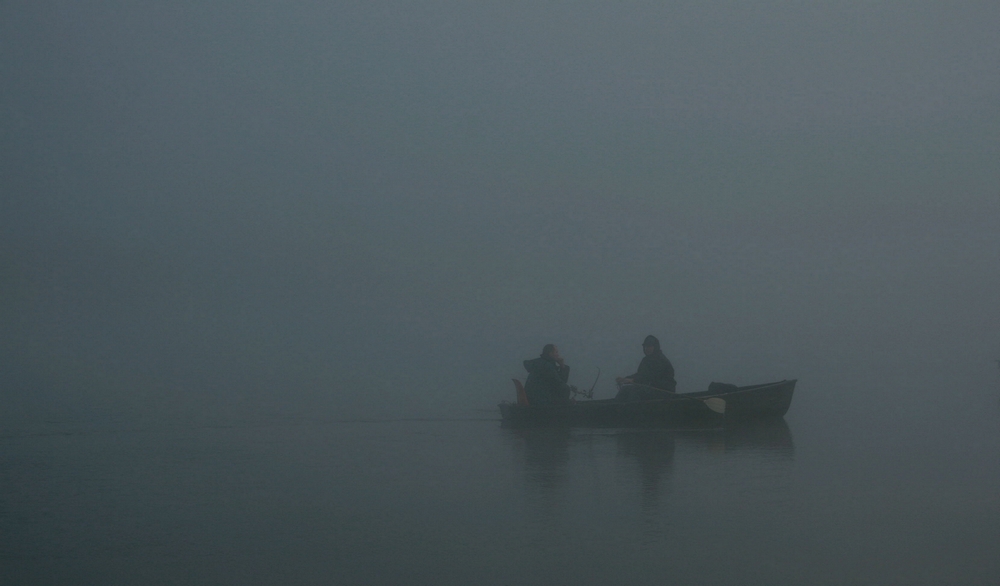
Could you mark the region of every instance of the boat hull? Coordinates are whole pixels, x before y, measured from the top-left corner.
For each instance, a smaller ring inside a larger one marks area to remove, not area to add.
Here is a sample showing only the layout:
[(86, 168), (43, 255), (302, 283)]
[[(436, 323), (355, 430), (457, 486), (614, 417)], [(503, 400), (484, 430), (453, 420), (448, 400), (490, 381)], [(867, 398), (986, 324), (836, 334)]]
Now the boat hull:
[(797, 380), (785, 380), (772, 383), (739, 387), (723, 392), (708, 391), (673, 395), (662, 399), (623, 402), (612, 399), (583, 401), (565, 405), (529, 406), (502, 402), (499, 406), (504, 427), (528, 427), (551, 426), (578, 427), (669, 427), (718, 426), (733, 422), (781, 418), (789, 409)]

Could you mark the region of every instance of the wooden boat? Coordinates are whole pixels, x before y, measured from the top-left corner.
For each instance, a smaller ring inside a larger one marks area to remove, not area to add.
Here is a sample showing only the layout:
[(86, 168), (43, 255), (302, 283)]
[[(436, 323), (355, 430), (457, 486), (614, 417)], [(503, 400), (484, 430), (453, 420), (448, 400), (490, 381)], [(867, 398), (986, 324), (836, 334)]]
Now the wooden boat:
[(711, 385), (708, 391), (688, 393), (664, 393), (662, 398), (633, 401), (622, 401), (614, 399), (596, 400), (584, 400), (558, 405), (528, 405), (520, 382), (515, 379), (515, 385), (518, 389), (518, 403), (502, 402), (499, 406), (504, 427), (562, 426), (567, 427), (661, 427), (720, 426), (735, 422), (782, 418), (789, 409), (796, 383), (795, 379), (740, 387), (732, 385)]

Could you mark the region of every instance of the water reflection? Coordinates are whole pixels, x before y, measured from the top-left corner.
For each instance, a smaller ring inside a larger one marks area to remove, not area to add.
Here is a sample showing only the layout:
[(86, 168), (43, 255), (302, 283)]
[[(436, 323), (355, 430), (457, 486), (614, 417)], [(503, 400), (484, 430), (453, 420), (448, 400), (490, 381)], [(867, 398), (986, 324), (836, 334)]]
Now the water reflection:
[(790, 459), (794, 454), (794, 444), (791, 430), (783, 418), (778, 420), (750, 423), (726, 428), (724, 432), (726, 451), (742, 451), (747, 450), (764, 451), (777, 456), (786, 456)]
[(518, 441), (514, 444), (519, 450), (526, 476), (530, 483), (538, 487), (543, 504), (547, 509), (555, 506), (559, 499), (559, 489), (565, 484), (567, 477), (567, 465), (570, 460), (570, 446), (571, 430), (563, 428), (541, 428), (539, 429), (518, 429), (511, 432)]
[(633, 471), (639, 498), (641, 509), (647, 513), (655, 512), (663, 496), (672, 490), (679, 449), (687, 456), (702, 454), (709, 461), (723, 458), (737, 462), (746, 461), (765, 465), (770, 472), (785, 476), (794, 456), (794, 443), (790, 428), (783, 419), (714, 429), (681, 430), (673, 429), (598, 430), (554, 428), (509, 430), (516, 455), (528, 483), (536, 488), (543, 509), (550, 510), (566, 497), (568, 487), (584, 484), (597, 491), (608, 471), (605, 462), (627, 463), (626, 468)]
[(791, 459), (794, 454), (794, 443), (791, 431), (787, 423), (782, 419), (755, 422), (748, 422), (723, 428), (708, 430), (684, 430), (676, 432), (678, 439), (687, 445), (703, 449), (709, 452), (728, 453), (751, 451), (767, 452), (770, 457), (786, 458)]
[(641, 495), (642, 510), (651, 511), (657, 508), (662, 483), (668, 485), (673, 466), (675, 450), (675, 432), (663, 430), (644, 430), (640, 431), (623, 431), (615, 435), (618, 456), (636, 461)]

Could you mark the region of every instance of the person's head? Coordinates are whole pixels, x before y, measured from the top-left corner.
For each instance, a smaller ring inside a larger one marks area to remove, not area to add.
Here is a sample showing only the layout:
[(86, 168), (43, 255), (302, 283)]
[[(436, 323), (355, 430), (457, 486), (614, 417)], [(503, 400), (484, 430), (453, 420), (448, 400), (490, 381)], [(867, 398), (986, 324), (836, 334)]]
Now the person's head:
[(543, 348), (541, 353), (541, 357), (546, 358), (552, 360), (558, 360), (560, 357), (558, 349), (554, 344), (546, 344)]
[(655, 336), (649, 335), (644, 339), (642, 346), (645, 355), (649, 355), (655, 352), (660, 349), (660, 342)]

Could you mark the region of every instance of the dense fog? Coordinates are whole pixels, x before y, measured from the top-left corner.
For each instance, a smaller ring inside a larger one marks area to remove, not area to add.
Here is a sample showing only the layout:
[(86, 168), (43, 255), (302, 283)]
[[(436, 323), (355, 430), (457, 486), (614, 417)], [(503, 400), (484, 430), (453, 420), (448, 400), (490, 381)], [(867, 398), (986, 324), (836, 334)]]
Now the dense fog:
[(614, 376), (634, 372), (644, 335), (657, 334), (676, 369), (679, 391), (701, 390), (712, 380), (746, 384), (798, 377), (800, 394), (847, 388), (854, 377), (938, 377), (977, 370), (993, 381), (1000, 352), (1000, 75), (1000, 4), (920, 2), (394, 2), (13, 2), (0, 2), (0, 358), (3, 423), (286, 415), (324, 418), (438, 416), (492, 408), (514, 395), (510, 380), (548, 342), (557, 343), (572, 368), (571, 383), (587, 387), (601, 367), (597, 396), (611, 396)]

